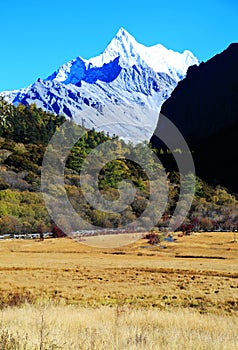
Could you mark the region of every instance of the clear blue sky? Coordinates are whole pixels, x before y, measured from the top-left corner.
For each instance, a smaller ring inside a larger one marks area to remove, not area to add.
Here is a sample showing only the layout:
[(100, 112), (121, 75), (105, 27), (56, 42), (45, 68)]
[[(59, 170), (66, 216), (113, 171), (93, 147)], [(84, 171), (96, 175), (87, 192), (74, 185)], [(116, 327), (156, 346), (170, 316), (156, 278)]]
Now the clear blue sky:
[(168, 1), (164, 0), (145, 1), (123, 0), (118, 1), (74, 0), (42, 0), (38, 1), (28, 0), (1, 0), (0, 7), (0, 30), (1, 36), (0, 45), (0, 91), (24, 87), (32, 83), (39, 77), (45, 78), (65, 62), (78, 56), (89, 58), (101, 53), (120, 27), (123, 27), (140, 42), (148, 46), (159, 43), (176, 51), (191, 50), (201, 61), (206, 60), (224, 49), (232, 42), (238, 41), (238, 7), (237, 0), (203, 0), (199, 1), (177, 0)]

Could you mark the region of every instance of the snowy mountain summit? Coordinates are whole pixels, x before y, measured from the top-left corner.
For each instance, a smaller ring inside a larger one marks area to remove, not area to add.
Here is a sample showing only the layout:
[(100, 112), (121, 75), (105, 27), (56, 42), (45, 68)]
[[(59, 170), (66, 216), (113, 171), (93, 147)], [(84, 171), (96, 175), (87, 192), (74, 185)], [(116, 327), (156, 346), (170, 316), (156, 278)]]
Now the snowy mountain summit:
[(189, 50), (180, 53), (169, 50), (160, 44), (155, 46), (147, 47), (137, 42), (125, 29), (121, 28), (102, 54), (87, 60), (78, 57), (64, 64), (55, 72), (46, 79), (39, 79), (31, 85), (18, 91), (10, 91), (2, 93), (7, 99), (15, 104), (21, 103), (26, 104), (36, 103), (39, 107), (57, 114), (62, 114), (89, 128), (100, 130), (121, 136), (125, 139), (136, 142), (150, 139), (157, 124), (160, 108), (162, 104), (169, 96), (179, 81), (185, 77), (188, 67), (198, 63), (197, 59)]

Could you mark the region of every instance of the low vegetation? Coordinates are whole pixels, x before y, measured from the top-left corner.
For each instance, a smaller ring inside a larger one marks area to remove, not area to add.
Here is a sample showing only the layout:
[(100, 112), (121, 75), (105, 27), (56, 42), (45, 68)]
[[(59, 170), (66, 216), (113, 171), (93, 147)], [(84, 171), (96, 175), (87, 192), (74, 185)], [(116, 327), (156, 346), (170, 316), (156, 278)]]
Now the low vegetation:
[(5, 240), (0, 242), (0, 307), (1, 311), (0, 330), (0, 348), (12, 350), (63, 349), (67, 350), (138, 349), (175, 349), (233, 350), (237, 348), (238, 314), (238, 284), (237, 257), (238, 247), (234, 240), (233, 233), (211, 233), (188, 235), (173, 234), (174, 241), (162, 242), (163, 246), (154, 246), (147, 242), (148, 238), (144, 238), (125, 247), (106, 249), (93, 248), (66, 238), (29, 241), (23, 240)]
[(154, 309), (136, 309), (122, 306), (112, 307), (86, 308), (63, 305), (43, 304), (33, 306), (25, 303), (21, 308), (16, 307), (2, 311), (0, 330), (0, 348), (7, 350), (39, 350), (61, 349), (68, 350), (120, 350), (124, 349), (131, 350), (152, 350), (156, 349), (171, 350), (191, 349), (216, 350), (232, 350), (237, 348), (237, 331), (238, 323), (237, 318), (214, 315), (202, 315), (196, 312), (187, 310), (167, 311), (161, 311)]

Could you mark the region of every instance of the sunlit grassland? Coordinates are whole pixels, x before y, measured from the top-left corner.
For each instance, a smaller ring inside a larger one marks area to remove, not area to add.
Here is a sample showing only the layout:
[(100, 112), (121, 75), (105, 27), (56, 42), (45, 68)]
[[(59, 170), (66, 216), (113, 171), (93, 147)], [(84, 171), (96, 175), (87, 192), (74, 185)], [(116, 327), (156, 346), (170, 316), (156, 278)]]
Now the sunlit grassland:
[(9, 344), (14, 344), (9, 349), (33, 349), (40, 349), (91, 350), (102, 349), (113, 350), (117, 349), (150, 350), (161, 349), (165, 350), (178, 349), (193, 349), (222, 350), (237, 349), (238, 335), (238, 320), (233, 316), (205, 315), (189, 310), (163, 311), (156, 309), (136, 309), (122, 306), (112, 307), (85, 308), (69, 305), (55, 306), (51, 304), (28, 305), (4, 309), (1, 313), (0, 346), (7, 329)]
[(68, 238), (39, 241), (10, 240), (0, 242), (0, 304), (1, 308), (0, 349), (73, 349), (164, 349), (237, 349), (238, 339), (238, 245), (234, 241), (233, 233), (214, 233), (210, 232), (189, 236), (177, 237), (173, 243), (163, 242), (163, 248), (149, 245), (146, 240), (142, 239), (125, 247), (109, 248), (94, 248), (74, 241)]

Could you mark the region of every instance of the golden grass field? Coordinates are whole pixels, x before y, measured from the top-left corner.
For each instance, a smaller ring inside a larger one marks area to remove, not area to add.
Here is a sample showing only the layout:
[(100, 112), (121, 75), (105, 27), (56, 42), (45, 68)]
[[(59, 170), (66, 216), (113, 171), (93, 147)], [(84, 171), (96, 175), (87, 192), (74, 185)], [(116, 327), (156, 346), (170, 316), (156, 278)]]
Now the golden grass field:
[[(176, 237), (175, 243), (162, 242), (163, 248), (149, 245), (144, 238), (125, 247), (111, 248), (94, 248), (67, 238), (57, 239), (47, 239), (43, 241), (11, 240), (0, 242), (0, 293), (2, 314), (0, 339), (6, 337), (6, 329), (9, 333), (8, 338), (20, 339), (22, 345), (27, 334), (25, 349), (123, 349), (195, 349), (238, 349), (238, 243), (234, 243), (234, 233), (196, 233), (190, 236)], [(7, 348), (0, 345), (0, 349), (21, 349), (16, 346)]]
[(6, 345), (0, 348), (7, 350), (25, 349), (33, 350), (40, 349), (48, 350), (53, 349), (76, 350), (182, 350), (188, 349), (197, 350), (230, 350), (237, 349), (237, 320), (234, 316), (202, 315), (194, 311), (183, 309), (175, 311), (160, 311), (154, 308), (145, 309), (141, 308), (137, 309), (128, 307), (113, 307), (103, 306), (94, 309), (68, 305), (26, 305), (2, 310), (2, 322), (5, 326), (0, 329), (0, 346), (2, 345), (1, 340), (8, 338)]

